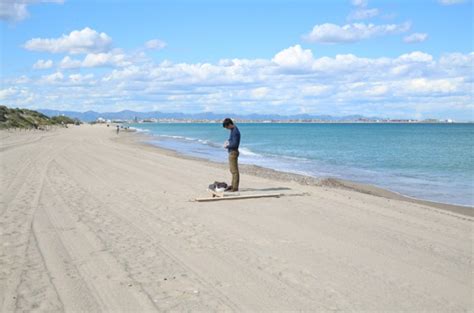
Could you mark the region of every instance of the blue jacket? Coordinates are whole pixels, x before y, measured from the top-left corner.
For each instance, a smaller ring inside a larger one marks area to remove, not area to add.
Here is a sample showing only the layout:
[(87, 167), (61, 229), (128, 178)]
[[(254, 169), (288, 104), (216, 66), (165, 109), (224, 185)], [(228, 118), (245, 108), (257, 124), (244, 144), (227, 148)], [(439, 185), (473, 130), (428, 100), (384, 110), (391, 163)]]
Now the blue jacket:
[(239, 129), (235, 126), (233, 126), (235, 127), (231, 130), (229, 140), (228, 138), (229, 145), (227, 146), (228, 152), (234, 151), (238, 151), (238, 150), (240, 143), (240, 137), (241, 137)]

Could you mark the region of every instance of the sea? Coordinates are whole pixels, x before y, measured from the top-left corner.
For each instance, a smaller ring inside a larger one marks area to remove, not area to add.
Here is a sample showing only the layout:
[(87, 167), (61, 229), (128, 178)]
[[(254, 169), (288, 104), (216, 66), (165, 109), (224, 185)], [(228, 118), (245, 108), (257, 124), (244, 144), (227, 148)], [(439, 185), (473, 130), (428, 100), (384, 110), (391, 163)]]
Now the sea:
[[(377, 186), (410, 197), (443, 203), (474, 207), (474, 124), (396, 124), (352, 123), (243, 123), (237, 125), (241, 133), (241, 141), (239, 162), (243, 164), (251, 164), (282, 171), (306, 175), (318, 178), (338, 178)], [(141, 123), (129, 125), (139, 131), (150, 134), (149, 143), (187, 155), (219, 162), (227, 162), (227, 152), (222, 146), (229, 136), (229, 131), (223, 128), (220, 123)]]

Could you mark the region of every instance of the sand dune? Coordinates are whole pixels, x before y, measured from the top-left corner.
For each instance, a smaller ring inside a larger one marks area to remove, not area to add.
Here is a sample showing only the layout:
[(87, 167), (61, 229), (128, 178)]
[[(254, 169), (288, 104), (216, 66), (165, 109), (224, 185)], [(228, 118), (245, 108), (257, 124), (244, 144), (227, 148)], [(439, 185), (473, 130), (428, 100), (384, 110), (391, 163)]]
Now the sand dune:
[(28, 311), (51, 312), (255, 311), (464, 312), (473, 310), (473, 217), (417, 203), (413, 203), (324, 186), (305, 186), (297, 183), (242, 174), (242, 190), (258, 192), (276, 190), (289, 194), (304, 194), (278, 198), (202, 203), (191, 201), (197, 196), (206, 196), (205, 187), (215, 180), (228, 180), (229, 174), (223, 166), (177, 157), (154, 148), (132, 143), (130, 133), (117, 136), (112, 128), (85, 125), (46, 132), (0, 132), (1, 189), (0, 312)]

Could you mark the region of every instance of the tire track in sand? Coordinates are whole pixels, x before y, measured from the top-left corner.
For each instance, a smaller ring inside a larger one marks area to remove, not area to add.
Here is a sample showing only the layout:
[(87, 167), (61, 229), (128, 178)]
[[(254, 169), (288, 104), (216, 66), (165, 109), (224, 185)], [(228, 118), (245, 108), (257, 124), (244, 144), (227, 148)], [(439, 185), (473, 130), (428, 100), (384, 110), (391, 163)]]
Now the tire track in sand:
[[(115, 207), (90, 193), (69, 174), (65, 172), (70, 166), (70, 159), (59, 168), (55, 168), (55, 185), (60, 187), (57, 193), (58, 197), (68, 197), (71, 204), (71, 208), (79, 217), (101, 240), (107, 251), (112, 254), (130, 274), (134, 284), (141, 285), (156, 305), (159, 311), (168, 310), (187, 311), (191, 310), (204, 311), (234, 311), (239, 309), (224, 295), (219, 293), (212, 284), (196, 273), (162, 246), (155, 234), (144, 232), (140, 225), (121, 214), (112, 211), (109, 207)], [(81, 208), (76, 205), (82, 203)], [(73, 189), (74, 194), (70, 194)]]
[(46, 173), (53, 156), (45, 160), (37, 160), (29, 165), (33, 168), (29, 171), (29, 175), (14, 198), (5, 205), (9, 209), (3, 214), (0, 224), (2, 231), (1, 235), (2, 249), (0, 256), (0, 262), (3, 266), (0, 272), (0, 294), (3, 312), (13, 312), (16, 306), (18, 288), (26, 261), (25, 255), (29, 244), (31, 227), (35, 210), (37, 209), (40, 197), (43, 190)]
[(63, 287), (58, 291), (66, 311), (108, 312), (127, 311), (152, 311), (156, 309), (151, 301), (145, 295), (130, 284), (130, 280), (122, 269), (97, 239), (68, 209), (68, 203), (58, 196), (48, 177), (45, 179), (48, 183), (44, 195), (47, 202), (41, 205), (35, 217), (33, 227), (38, 240), (38, 246), (45, 258), (46, 265), (50, 268), (54, 282)]

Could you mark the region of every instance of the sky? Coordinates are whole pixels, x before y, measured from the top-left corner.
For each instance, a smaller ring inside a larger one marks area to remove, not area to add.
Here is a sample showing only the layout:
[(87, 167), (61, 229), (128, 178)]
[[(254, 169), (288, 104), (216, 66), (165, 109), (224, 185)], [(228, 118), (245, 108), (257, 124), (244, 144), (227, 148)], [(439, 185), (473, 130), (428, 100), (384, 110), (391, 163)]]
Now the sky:
[(231, 113), (326, 114), (337, 116), (357, 114), (390, 118), (474, 120), (473, 82), (474, 78), (473, 19), (473, 0), (254, 0), (188, 1), (116, 0), (0, 0), (1, 51), (0, 104), (11, 107), (106, 112), (128, 110), (196, 113), (201, 112)]

